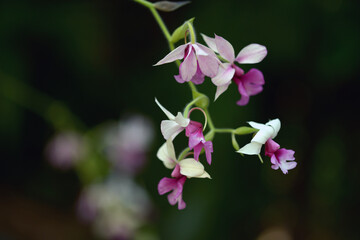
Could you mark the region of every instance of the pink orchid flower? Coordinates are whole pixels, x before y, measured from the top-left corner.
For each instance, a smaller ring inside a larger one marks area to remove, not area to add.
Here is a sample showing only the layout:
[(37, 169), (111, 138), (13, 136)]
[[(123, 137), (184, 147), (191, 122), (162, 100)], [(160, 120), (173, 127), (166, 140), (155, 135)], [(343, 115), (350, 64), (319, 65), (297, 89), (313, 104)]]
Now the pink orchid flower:
[(270, 166), (275, 170), (276, 170), (280, 168), (284, 174), (288, 174), (288, 170), (294, 169), (297, 165), (297, 162), (293, 161), (295, 160), (294, 153), (296, 153), (292, 150), (288, 150), (284, 148), (280, 149), (280, 145), (270, 138), (266, 143), (265, 146), (265, 155), (270, 157), (271, 159), (271, 163), (274, 165)]
[(203, 126), (201, 123), (194, 121), (190, 120), (189, 124), (186, 128), (186, 136), (189, 137), (189, 146), (190, 150), (194, 149), (194, 157), (197, 161), (199, 158), (200, 153), (203, 148), (205, 149), (206, 158), (209, 165), (211, 165), (211, 154), (213, 151), (213, 145), (211, 141), (206, 141), (203, 134)]
[(217, 75), (212, 78), (212, 82), (218, 87), (215, 96), (215, 100), (224, 92), (225, 92), (231, 83), (232, 79), (238, 86), (238, 90), (242, 97), (237, 103), (238, 105), (243, 106), (249, 102), (249, 97), (257, 94), (262, 91), (262, 85), (265, 84), (263, 75), (260, 71), (254, 68), (250, 69), (248, 73), (244, 74), (244, 71), (239, 67), (235, 65), (235, 61), (241, 64), (252, 64), (261, 62), (267, 54), (267, 51), (266, 47), (258, 44), (251, 44), (243, 48), (236, 57), (232, 45), (222, 37), (215, 35), (214, 39), (202, 34), (204, 40), (213, 51), (219, 53), (221, 57), (228, 62), (220, 65)]
[(179, 75), (174, 76), (176, 80), (180, 83), (182, 83), (191, 81), (195, 84), (199, 84), (203, 83), (205, 76), (211, 77), (215, 77), (218, 72), (220, 62), (213, 51), (207, 47), (201, 44), (197, 43), (189, 43), (181, 45), (172, 51), (157, 63), (156, 62), (155, 66), (176, 61), (177, 60), (184, 59), (179, 68)]
[(197, 178), (211, 178), (209, 174), (204, 170), (204, 166), (199, 162), (192, 158), (183, 159), (179, 161), (176, 159), (174, 147), (172, 142), (170, 139), (162, 145), (158, 151), (157, 156), (163, 163), (166, 167), (170, 169), (174, 169), (171, 175), (174, 178), (169, 178), (165, 177), (161, 179), (158, 185), (158, 191), (160, 195), (162, 195), (168, 192), (173, 191), (168, 196), (168, 200), (171, 205), (178, 203), (178, 210), (185, 209), (186, 205), (182, 198), (182, 193), (184, 184), (186, 179), (194, 177)]

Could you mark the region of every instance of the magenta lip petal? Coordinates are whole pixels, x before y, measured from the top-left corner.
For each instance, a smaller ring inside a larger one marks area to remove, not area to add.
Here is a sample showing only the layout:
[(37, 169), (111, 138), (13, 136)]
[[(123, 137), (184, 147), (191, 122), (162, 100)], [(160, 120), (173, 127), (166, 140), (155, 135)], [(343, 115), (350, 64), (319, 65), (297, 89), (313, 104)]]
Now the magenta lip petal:
[(197, 68), (197, 70), (194, 76), (191, 80), (191, 82), (192, 82), (197, 85), (201, 84), (203, 83), (205, 79), (205, 76), (201, 71), (198, 63)]
[(162, 195), (176, 188), (177, 184), (177, 183), (176, 179), (174, 179), (165, 177), (161, 179), (158, 185), (158, 191), (160, 195)]
[(294, 155), (295, 152), (292, 150), (288, 150), (284, 148), (283, 148), (281, 149), (280, 149), (276, 152), (277, 158), (281, 161), (289, 160), (290, 161), (295, 160)]
[(265, 144), (265, 155), (271, 157), (280, 147), (280, 145), (270, 138), (269, 138)]
[(171, 174), (172, 177), (177, 178), (181, 176), (180, 172), (180, 168), (179, 164), (176, 164), (176, 165), (172, 173)]
[(211, 154), (213, 151), (213, 145), (211, 141), (208, 141), (204, 143), (204, 147), (207, 161), (210, 166), (212, 161)]
[(204, 146), (203, 143), (199, 142), (194, 148), (194, 159), (198, 161), (199, 159), (200, 154), (203, 147)]
[(180, 74), (178, 75), (174, 75), (175, 80), (179, 83), (184, 83), (185, 81), (181, 78)]

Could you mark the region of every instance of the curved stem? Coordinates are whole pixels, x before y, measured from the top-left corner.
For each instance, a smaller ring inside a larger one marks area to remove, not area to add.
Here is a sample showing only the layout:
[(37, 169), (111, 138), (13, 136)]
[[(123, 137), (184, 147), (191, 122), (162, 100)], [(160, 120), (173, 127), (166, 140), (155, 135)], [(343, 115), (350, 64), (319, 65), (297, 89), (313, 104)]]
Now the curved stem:
[(218, 128), (214, 129), (215, 132), (220, 133), (233, 133), (234, 131), (234, 129), (224, 128)]
[(178, 158), (178, 161), (181, 161), (186, 155), (187, 157), (188, 152), (189, 154), (190, 149), (188, 147), (184, 149), (181, 153)]
[(199, 96), (201, 97), (197, 97), (197, 98), (192, 100), (185, 108), (184, 110), (184, 114), (183, 114), (186, 119), (188, 116), (189, 111), (192, 106), (193, 105), (197, 102), (203, 98), (205, 97), (203, 96)]
[(189, 28), (190, 34), (191, 43), (194, 44), (196, 41), (196, 37), (193, 25), (189, 22), (187, 24)]

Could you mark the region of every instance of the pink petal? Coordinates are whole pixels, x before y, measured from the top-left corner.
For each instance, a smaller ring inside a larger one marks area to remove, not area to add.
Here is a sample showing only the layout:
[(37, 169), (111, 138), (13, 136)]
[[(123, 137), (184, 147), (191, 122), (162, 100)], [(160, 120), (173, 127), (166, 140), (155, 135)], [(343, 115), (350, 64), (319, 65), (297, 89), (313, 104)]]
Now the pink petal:
[(242, 49), (239, 53), (235, 60), (236, 61), (239, 63), (243, 64), (247, 64), (258, 63), (262, 61), (265, 57), (267, 55), (267, 51), (266, 47), (258, 44), (250, 44)]
[(184, 83), (185, 81), (181, 78), (180, 74), (178, 75), (174, 75), (175, 80), (179, 83)]
[(243, 106), (248, 104), (249, 100), (249, 96), (246, 91), (244, 87), (242, 82), (239, 82), (238, 85), (238, 90), (241, 95), (241, 98), (238, 102), (237, 100), (237, 105)]
[(204, 147), (207, 161), (210, 166), (211, 164), (211, 160), (212, 162), (211, 155), (212, 151), (213, 153), (213, 145), (211, 141), (208, 141), (204, 143)]
[(181, 210), (182, 210), (186, 208), (186, 204), (182, 198), (182, 196), (181, 196), (178, 201), (178, 209)]
[(292, 150), (288, 150), (284, 148), (283, 148), (276, 151), (276, 155), (279, 160), (280, 161), (284, 161), (288, 160), (291, 161), (295, 160), (294, 153), (296, 153)]
[(172, 173), (171, 174), (172, 177), (177, 178), (181, 176), (180, 172), (180, 168), (179, 164), (176, 164), (176, 165)]
[(280, 147), (280, 145), (270, 138), (269, 139), (265, 144), (265, 155), (271, 157), (272, 157), (272, 156)]
[(215, 41), (217, 49), (220, 55), (225, 58), (225, 59), (231, 63), (234, 61), (235, 57), (235, 55), (234, 50), (232, 46), (228, 41), (223, 38), (219, 36), (215, 35)]
[(191, 82), (192, 82), (197, 85), (202, 84), (204, 81), (205, 76), (201, 71), (199, 65), (199, 63), (197, 66), (197, 70), (195, 75), (194, 76), (191, 80)]
[(153, 66), (156, 66), (167, 63), (171, 62), (184, 58), (184, 54), (186, 47), (190, 44), (183, 44), (185, 45), (181, 45), (172, 51), (157, 63)]
[(215, 94), (215, 98), (214, 101), (216, 101), (219, 96), (226, 91), (231, 83), (230, 81), (229, 83), (221, 86), (218, 86)]
[(162, 195), (176, 188), (177, 186), (177, 181), (176, 179), (168, 178), (165, 177), (161, 179), (158, 185), (158, 191), (160, 195)]
[(215, 77), (218, 72), (219, 64), (219, 63), (216, 58), (208, 56), (198, 56), (198, 63), (201, 70), (204, 75), (210, 77)]
[(262, 72), (258, 70), (253, 68), (254, 69), (250, 69), (248, 73), (247, 73), (242, 76), (242, 80), (244, 84), (244, 86), (247, 92), (250, 96), (255, 95), (261, 92), (263, 89), (262, 84), (263, 86), (265, 82), (264, 79)]
[(195, 146), (194, 147), (194, 159), (198, 161), (199, 159), (200, 154), (203, 147), (204, 146), (202, 142), (200, 142)]
[(188, 82), (189, 81), (192, 79), (195, 74), (197, 70), (197, 64), (196, 57), (194, 51), (194, 49), (190, 46), (188, 50), (187, 56), (185, 56), (185, 58), (183, 62), (181, 64), (179, 69), (180, 75), (183, 80)]

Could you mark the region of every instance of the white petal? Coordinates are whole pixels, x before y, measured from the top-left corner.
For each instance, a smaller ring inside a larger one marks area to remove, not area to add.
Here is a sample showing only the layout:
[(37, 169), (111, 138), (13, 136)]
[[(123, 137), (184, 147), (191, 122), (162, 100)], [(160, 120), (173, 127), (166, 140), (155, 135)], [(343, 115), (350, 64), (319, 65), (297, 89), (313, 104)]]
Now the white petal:
[(180, 167), (180, 173), (185, 176), (190, 177), (198, 177), (204, 174), (204, 166), (199, 162), (192, 158), (188, 158), (190, 159), (185, 159), (180, 161), (179, 163)]
[(231, 63), (233, 63), (235, 59), (235, 55), (234, 50), (232, 46), (227, 40), (222, 37), (215, 35), (215, 39), (216, 45), (220, 55), (225, 58), (225, 59)]
[(166, 140), (170, 139), (173, 140), (184, 128), (181, 126), (176, 122), (172, 120), (163, 120), (161, 123), (161, 131), (163, 135)]
[(155, 97), (155, 101), (157, 104), (169, 119), (171, 120), (175, 118), (176, 117), (167, 110), (167, 109), (162, 106), (156, 98)]
[(230, 81), (229, 83), (221, 86), (218, 86), (216, 92), (214, 101), (224, 92), (226, 91), (231, 83)]
[(157, 153), (157, 157), (162, 161), (167, 168), (172, 169), (174, 168), (176, 164), (176, 160), (174, 148), (171, 141), (167, 141), (161, 146)]
[(229, 83), (233, 77), (235, 73), (235, 69), (231, 67), (231, 64), (227, 63), (228, 64), (223, 64), (219, 65), (219, 67), (217, 75), (213, 78), (211, 79), (214, 84), (214, 85), (219, 86), (224, 85)]
[(250, 44), (242, 49), (239, 53), (235, 60), (239, 63), (243, 64), (247, 64), (258, 63), (262, 61), (265, 57), (267, 55), (267, 51), (266, 47), (258, 44)]
[(184, 58), (184, 56), (185, 50), (188, 44), (183, 44), (185, 45), (181, 45), (172, 51), (157, 63), (153, 66), (155, 66), (171, 62)]
[(208, 46), (209, 47), (215, 52), (218, 52), (218, 50), (216, 46), (215, 39), (216, 38), (212, 38), (207, 36), (203, 34), (201, 34), (204, 40)]
[(180, 125), (180, 126), (185, 128), (186, 127), (189, 125), (190, 121), (190, 119), (186, 118), (183, 117), (182, 113), (178, 112), (177, 116), (175, 117), (174, 121)]
[(261, 144), (265, 144), (268, 139), (274, 134), (274, 129), (272, 127), (268, 126), (264, 126), (256, 133), (254, 137), (251, 141), (252, 142), (256, 142)]
[(248, 144), (243, 147), (236, 152), (249, 155), (258, 155), (260, 152), (262, 145), (262, 144), (256, 142), (252, 142)]
[(252, 128), (259, 129), (263, 128), (265, 125), (265, 124), (258, 123), (251, 121), (248, 122), (248, 123)]
[(194, 48), (197, 56), (200, 55), (206, 56), (209, 55), (207, 52), (202, 49), (196, 44), (192, 44), (192, 45)]
[(281, 123), (279, 119), (276, 119), (272, 120), (266, 123), (266, 125), (270, 126), (272, 127), (274, 131), (271, 137), (271, 138), (275, 138), (277, 135), (281, 127)]
[(207, 178), (211, 179), (211, 177), (205, 170), (204, 173), (202, 175), (195, 177), (198, 178)]

